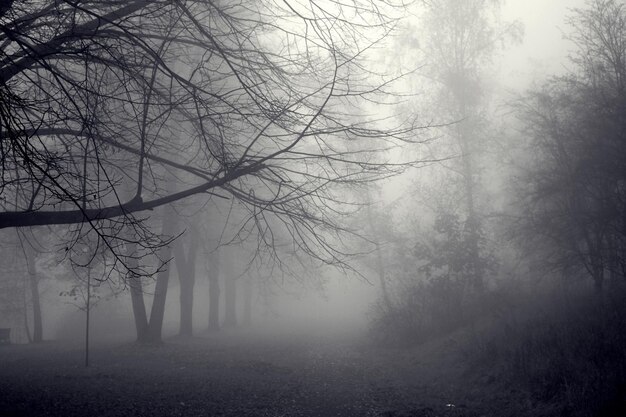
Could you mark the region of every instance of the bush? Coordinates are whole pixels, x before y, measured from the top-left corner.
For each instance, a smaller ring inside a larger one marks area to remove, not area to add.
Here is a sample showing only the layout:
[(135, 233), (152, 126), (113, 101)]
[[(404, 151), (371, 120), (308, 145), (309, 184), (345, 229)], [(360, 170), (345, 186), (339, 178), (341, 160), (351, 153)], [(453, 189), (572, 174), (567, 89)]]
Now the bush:
[(438, 277), (425, 282), (415, 284), (405, 289), (390, 307), (383, 302), (379, 302), (373, 307), (370, 319), (370, 333), (374, 339), (388, 344), (399, 345), (414, 345), (423, 343), (435, 337), (447, 334), (468, 325), (481, 315), (481, 305), (485, 304), (482, 296), (468, 294), (460, 283), (447, 277)]
[(379, 302), (372, 311), (371, 334), (376, 340), (397, 346), (417, 345), (452, 333), (467, 369), (465, 382), (477, 388), (488, 381), (496, 381), (500, 392), (531, 399), (526, 406), (529, 415), (583, 417), (600, 416), (626, 416), (626, 292), (617, 290), (611, 295), (590, 294), (587, 288), (560, 288), (558, 292), (542, 290), (525, 291), (520, 287), (502, 285), (496, 290), (478, 295), (459, 297), (459, 288), (443, 286), (447, 283), (430, 281), (405, 290), (391, 308)]
[[(509, 385), (516, 385), (529, 392), (532, 398), (550, 410), (558, 409), (558, 415), (577, 417), (600, 416), (626, 416), (626, 307), (621, 296), (606, 297), (592, 296), (581, 296), (570, 302), (568, 308), (562, 309), (554, 308), (544, 310), (540, 316), (529, 319), (523, 324), (515, 327), (491, 331), (491, 339), (484, 344), (490, 346), (489, 351), (476, 349), (478, 364), (502, 368), (505, 382)], [(555, 415), (553, 411), (547, 415)]]

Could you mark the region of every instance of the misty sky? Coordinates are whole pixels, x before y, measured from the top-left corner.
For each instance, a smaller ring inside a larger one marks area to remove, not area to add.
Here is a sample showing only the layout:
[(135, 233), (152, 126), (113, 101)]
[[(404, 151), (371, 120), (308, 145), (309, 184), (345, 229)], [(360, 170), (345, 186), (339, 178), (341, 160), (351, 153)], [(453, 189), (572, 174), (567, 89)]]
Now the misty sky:
[(509, 46), (505, 52), (501, 64), (505, 85), (509, 87), (525, 87), (535, 79), (539, 77), (543, 78), (546, 74), (552, 74), (562, 72), (570, 45), (563, 37), (563, 31), (567, 29), (565, 23), (565, 18), (569, 13), (569, 9), (585, 6), (585, 0), (508, 0), (502, 8), (502, 16), (505, 21), (518, 20), (524, 24), (524, 37), (521, 44)]

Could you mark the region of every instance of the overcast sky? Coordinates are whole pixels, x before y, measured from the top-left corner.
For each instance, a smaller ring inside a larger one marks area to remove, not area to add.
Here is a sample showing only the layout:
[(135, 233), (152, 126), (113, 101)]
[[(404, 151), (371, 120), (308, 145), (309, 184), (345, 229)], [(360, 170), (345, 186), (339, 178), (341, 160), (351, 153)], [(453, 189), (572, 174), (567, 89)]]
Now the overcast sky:
[(523, 23), (525, 32), (523, 42), (519, 45), (514, 45), (508, 48), (503, 57), (502, 64), (502, 74), (505, 78), (504, 83), (511, 87), (525, 87), (534, 79), (563, 71), (563, 67), (566, 62), (567, 53), (572, 47), (563, 37), (563, 32), (567, 31), (565, 17), (570, 14), (569, 9), (577, 7), (584, 7), (586, 0), (508, 0), (501, 11), (505, 21), (518, 20)]

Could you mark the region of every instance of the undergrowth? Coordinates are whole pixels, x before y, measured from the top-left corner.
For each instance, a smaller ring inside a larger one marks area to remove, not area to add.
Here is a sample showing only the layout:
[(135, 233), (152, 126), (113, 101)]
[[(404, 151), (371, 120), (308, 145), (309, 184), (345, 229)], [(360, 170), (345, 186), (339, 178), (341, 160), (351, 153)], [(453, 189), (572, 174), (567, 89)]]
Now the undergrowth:
[[(404, 346), (416, 346), (436, 338), (444, 338), (461, 333), (472, 336), (456, 340), (470, 374), (496, 373), (498, 383), (503, 391), (513, 389), (525, 392), (532, 401), (527, 407), (528, 415), (573, 417), (626, 416), (626, 294), (622, 291), (600, 295), (579, 292), (575, 295), (526, 293), (511, 289), (501, 289), (470, 298), (443, 298), (429, 288), (421, 286), (405, 292), (393, 306), (377, 305), (372, 314), (371, 333), (374, 339), (387, 345)], [(476, 383), (484, 383), (476, 377)]]
[(493, 366), (494, 362), (502, 367), (505, 380), (518, 385), (529, 392), (538, 403), (546, 406), (549, 415), (580, 417), (603, 416), (626, 416), (626, 305), (622, 296), (580, 296), (560, 308), (547, 308), (515, 327), (496, 323), (482, 349), (475, 349), (473, 357), (478, 364)]

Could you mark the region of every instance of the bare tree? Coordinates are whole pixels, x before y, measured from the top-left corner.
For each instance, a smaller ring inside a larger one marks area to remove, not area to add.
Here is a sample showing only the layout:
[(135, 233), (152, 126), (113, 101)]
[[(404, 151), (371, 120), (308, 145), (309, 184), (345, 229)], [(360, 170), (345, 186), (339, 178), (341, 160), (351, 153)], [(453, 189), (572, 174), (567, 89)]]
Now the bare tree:
[(33, 313), (33, 332), (32, 341), (35, 343), (41, 343), (43, 340), (43, 323), (42, 312), (39, 289), (39, 279), (36, 266), (36, 252), (32, 246), (27, 242), (22, 242), (22, 247), (25, 255), (27, 270)]
[(573, 65), (570, 74), (552, 79), (520, 101), (519, 112), (535, 150), (527, 167), (531, 169), (523, 174), (523, 185), (519, 188), (521, 221), (528, 247), (550, 248), (548, 259), (552, 267), (569, 271), (583, 270), (592, 278), (596, 290), (601, 291), (608, 275), (616, 285), (626, 274), (624, 254), (626, 236), (625, 152), (623, 106), (626, 101), (626, 10), (622, 3), (611, 0), (595, 0), (588, 3), (587, 8), (574, 10), (568, 21), (572, 31), (570, 37), (578, 47), (571, 56)]
[(501, 0), (469, 0), (461, 2), (450, 0), (435, 0), (428, 3), (424, 16), (424, 25), (427, 30), (421, 49), (428, 67), (428, 75), (437, 82), (436, 103), (437, 111), (451, 123), (444, 128), (444, 134), (450, 138), (450, 149), (447, 154), (453, 156), (442, 163), (455, 178), (450, 182), (453, 189), (459, 188), (459, 207), (441, 207), (446, 211), (459, 211), (466, 237), (464, 242), (468, 253), (463, 275), (469, 287), (479, 292), (484, 289), (484, 277), (488, 271), (484, 268), (486, 255), (481, 250), (481, 237), (484, 233), (484, 220), (481, 215), (480, 155), (484, 154), (487, 121), (485, 116), (488, 112), (489, 103), (487, 87), (487, 78), (493, 58), (505, 41), (519, 38), (521, 29), (518, 23), (501, 22), (500, 14)]
[[(248, 205), (262, 235), (267, 233), (265, 217), (275, 216), (303, 250), (328, 262), (337, 262), (337, 253), (329, 249), (330, 241), (319, 237), (318, 231), (338, 229), (334, 220), (324, 213), (329, 205), (340, 206), (343, 200), (329, 185), (349, 182), (355, 177), (372, 179), (399, 172), (411, 164), (411, 160), (395, 164), (358, 162), (351, 152), (338, 151), (336, 143), (368, 137), (372, 152), (381, 154), (402, 142), (415, 140), (415, 125), (413, 121), (391, 128), (370, 117), (353, 118), (359, 101), (390, 104), (389, 77), (366, 70), (374, 48), (392, 30), (399, 6), (363, 0), (347, 4), (339, 2), (223, 2), (206, 1), (54, 2), (7, 2), (0, 17), (0, 126), (2, 163), (0, 228), (83, 223), (97, 231), (106, 246), (122, 258), (128, 238), (133, 235), (138, 242), (149, 240), (150, 228), (138, 213), (197, 194), (223, 193)], [(133, 184), (131, 197), (123, 199), (122, 184)], [(133, 233), (121, 233), (128, 226)]]
[(179, 336), (191, 336), (193, 333), (193, 316), (194, 294), (194, 288), (196, 277), (196, 262), (200, 244), (199, 240), (200, 238), (198, 229), (192, 226), (187, 241), (186, 249), (183, 241), (178, 240), (174, 246), (174, 257), (176, 264), (178, 274), (180, 289), (180, 317)]
[(219, 330), (220, 326), (219, 318), (220, 306), (220, 287), (219, 283), (220, 267), (220, 260), (218, 252), (212, 252), (209, 256), (209, 266), (207, 269), (207, 277), (209, 284), (209, 302), (208, 325), (208, 330), (214, 332)]

